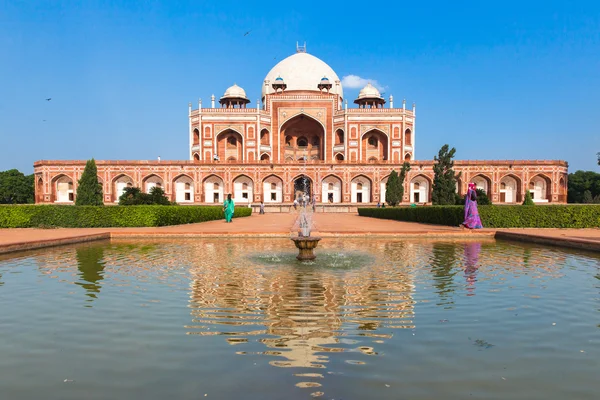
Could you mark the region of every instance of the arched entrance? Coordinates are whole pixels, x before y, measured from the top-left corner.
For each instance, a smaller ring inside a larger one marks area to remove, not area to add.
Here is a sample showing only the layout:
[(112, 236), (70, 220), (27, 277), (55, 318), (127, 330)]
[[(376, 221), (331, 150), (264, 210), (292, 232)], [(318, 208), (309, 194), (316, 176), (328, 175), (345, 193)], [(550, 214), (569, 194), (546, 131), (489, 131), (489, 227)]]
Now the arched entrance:
[(364, 176), (360, 175), (351, 180), (351, 203), (367, 203), (371, 202), (371, 183), (370, 179)]
[(72, 179), (66, 175), (59, 175), (53, 179), (52, 183), (52, 187), (54, 202), (61, 203), (70, 203), (74, 201), (74, 187)]
[(540, 174), (533, 177), (530, 182), (529, 187), (533, 201), (537, 203), (548, 202), (551, 198), (551, 183), (550, 179), (543, 175)]
[(341, 179), (333, 175), (331, 175), (323, 179), (322, 184), (322, 203), (341, 203), (342, 195), (342, 183)]
[(224, 203), (224, 185), (223, 180), (219, 177), (215, 175), (211, 175), (204, 180), (204, 202), (209, 203)]
[(149, 194), (153, 187), (158, 187), (164, 190), (164, 186), (163, 179), (157, 175), (156, 174), (152, 174), (142, 180), (143, 183), (144, 191)]
[(293, 198), (298, 200), (298, 202), (302, 200), (304, 196), (308, 196), (305, 198), (309, 201), (313, 200), (312, 199), (312, 181), (308, 177), (304, 175), (299, 175), (294, 181), (294, 187)]
[(272, 175), (264, 179), (263, 184), (263, 201), (266, 203), (281, 203), (283, 200), (283, 182), (278, 176)]
[(281, 128), (281, 143), (285, 143), (282, 149), (282, 159), (286, 160), (290, 159), (295, 160), (324, 160), (324, 128), (318, 121), (304, 114), (300, 114), (285, 122)]
[(134, 186), (132, 178), (125, 174), (121, 174), (116, 177), (113, 181), (113, 185), (112, 189), (113, 195), (113, 202), (118, 203), (121, 196), (125, 191), (126, 188)]
[(242, 175), (233, 180), (234, 192), (234, 201), (239, 204), (247, 204), (252, 202), (253, 198), (253, 181), (248, 176)]
[(181, 175), (174, 180), (175, 196), (175, 202), (180, 203), (190, 203), (194, 201), (194, 183), (192, 178), (186, 175)]
[(517, 202), (518, 186), (518, 181), (514, 177), (510, 176), (506, 176), (501, 179), (499, 188), (500, 200), (501, 203), (513, 203)]
[(484, 191), (490, 199), (491, 201), (491, 179), (483, 174), (480, 174), (473, 177), (472, 176), (471, 182), (475, 183), (476, 187), (476, 189), (480, 189)]
[(426, 177), (422, 175), (418, 175), (411, 180), (410, 185), (410, 201), (413, 203), (428, 203), (430, 200), (430, 188), (431, 186), (429, 181)]
[(362, 161), (365, 162), (388, 160), (388, 136), (379, 130), (371, 130), (362, 135)]
[(241, 134), (231, 129), (230, 128), (217, 134), (217, 154), (220, 160), (233, 161), (243, 161), (243, 138)]

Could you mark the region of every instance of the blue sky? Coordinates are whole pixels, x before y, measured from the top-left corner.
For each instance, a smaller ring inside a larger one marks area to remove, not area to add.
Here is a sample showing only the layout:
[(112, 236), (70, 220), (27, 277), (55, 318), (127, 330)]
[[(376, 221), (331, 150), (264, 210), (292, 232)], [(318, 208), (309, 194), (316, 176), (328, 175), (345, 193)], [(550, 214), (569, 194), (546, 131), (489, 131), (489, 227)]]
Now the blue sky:
[[(279, 61), (295, 52), (296, 41), (307, 42), (308, 52), (327, 62), (340, 77), (354, 75), (377, 82), (399, 107), (403, 98), (417, 103), (416, 158), (431, 159), (445, 142), (457, 148), (457, 159), (561, 159), (569, 161), (571, 173), (578, 169), (598, 171), (595, 153), (600, 151), (600, 45), (600, 1), (487, 1), (359, 2), (108, 1), (19, 1), (0, 2), (0, 170), (17, 168), (29, 174), (36, 159), (155, 159), (188, 159), (187, 104), (202, 98), (207, 107), (212, 93), (218, 97), (234, 82), (245, 88), (254, 107), (265, 75)], [(351, 105), (359, 89), (344, 87), (345, 95)]]

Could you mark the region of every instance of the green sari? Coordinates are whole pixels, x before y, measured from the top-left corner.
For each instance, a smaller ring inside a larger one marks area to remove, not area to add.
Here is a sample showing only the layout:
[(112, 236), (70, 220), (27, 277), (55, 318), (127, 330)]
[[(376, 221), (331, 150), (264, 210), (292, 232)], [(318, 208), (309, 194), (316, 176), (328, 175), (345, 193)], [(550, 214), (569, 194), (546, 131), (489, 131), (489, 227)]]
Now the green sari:
[(233, 199), (231, 200), (225, 200), (223, 207), (224, 207), (224, 210), (226, 222), (231, 222), (234, 212), (234, 203)]

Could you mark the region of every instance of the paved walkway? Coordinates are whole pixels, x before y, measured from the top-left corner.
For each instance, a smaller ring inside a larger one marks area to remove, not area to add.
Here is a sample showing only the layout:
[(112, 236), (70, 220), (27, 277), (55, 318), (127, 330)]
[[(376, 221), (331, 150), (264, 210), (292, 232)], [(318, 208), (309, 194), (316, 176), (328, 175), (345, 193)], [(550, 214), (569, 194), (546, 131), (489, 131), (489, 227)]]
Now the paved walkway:
[[(292, 231), (296, 216), (292, 213), (273, 213), (263, 215), (255, 214), (250, 217), (234, 218), (233, 223), (227, 224), (223, 220), (192, 224), (163, 227), (141, 228), (101, 228), (17, 229), (0, 229), (0, 253), (85, 241), (121, 237), (170, 237), (193, 236), (209, 237), (214, 236), (241, 236), (288, 237)], [(581, 248), (600, 251), (600, 229), (485, 229), (474, 231), (453, 227), (386, 220), (364, 217), (348, 213), (316, 213), (314, 217), (314, 234), (325, 237), (342, 236), (452, 237), (461, 238), (493, 237)]]

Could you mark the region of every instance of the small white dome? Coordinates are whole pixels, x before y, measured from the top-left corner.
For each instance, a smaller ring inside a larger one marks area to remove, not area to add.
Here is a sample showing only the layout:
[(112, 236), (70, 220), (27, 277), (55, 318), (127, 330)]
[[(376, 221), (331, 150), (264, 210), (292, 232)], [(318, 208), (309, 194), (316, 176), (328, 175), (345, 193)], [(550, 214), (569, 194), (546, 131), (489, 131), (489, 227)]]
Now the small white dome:
[(234, 85), (228, 88), (225, 92), (222, 98), (242, 98), (247, 99), (245, 90), (237, 85), (238, 84), (234, 84)]
[(358, 97), (358, 99), (367, 98), (382, 98), (380, 93), (378, 89), (371, 85), (370, 81), (364, 88), (360, 90)]
[[(340, 81), (337, 75), (330, 66), (315, 56), (302, 52), (298, 52), (288, 57), (281, 61), (270, 70), (265, 79), (269, 81), (269, 86), (273, 84), (278, 77), (283, 77), (287, 86), (287, 91), (299, 90), (314, 91), (319, 91), (317, 86), (325, 75), (333, 86), (330, 92), (343, 98), (343, 91), (341, 83), (337, 86), (335, 81)], [(274, 92), (268, 87), (263, 85), (262, 92), (262, 96)]]

